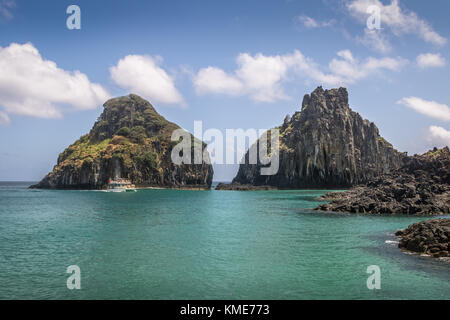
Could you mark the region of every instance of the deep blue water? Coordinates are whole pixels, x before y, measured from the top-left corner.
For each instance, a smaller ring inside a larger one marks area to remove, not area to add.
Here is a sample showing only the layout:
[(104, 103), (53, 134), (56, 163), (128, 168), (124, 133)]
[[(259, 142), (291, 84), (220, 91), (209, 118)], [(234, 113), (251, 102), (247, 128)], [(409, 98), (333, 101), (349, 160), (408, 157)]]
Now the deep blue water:
[[(320, 203), (314, 199), (327, 191), (259, 191), (251, 192), (217, 191), (141, 190), (135, 193), (109, 193), (97, 191), (76, 191), (30, 190), (27, 183), (0, 183), (0, 298), (27, 299), (270, 299), (450, 299), (450, 264), (403, 253), (393, 244), (385, 241), (395, 240), (394, 231), (426, 218), (398, 216), (372, 216), (322, 213), (311, 210)], [(366, 286), (368, 265), (378, 265), (381, 269), (381, 290), (369, 290)], [(81, 290), (68, 290), (66, 267), (77, 264), (81, 270)]]

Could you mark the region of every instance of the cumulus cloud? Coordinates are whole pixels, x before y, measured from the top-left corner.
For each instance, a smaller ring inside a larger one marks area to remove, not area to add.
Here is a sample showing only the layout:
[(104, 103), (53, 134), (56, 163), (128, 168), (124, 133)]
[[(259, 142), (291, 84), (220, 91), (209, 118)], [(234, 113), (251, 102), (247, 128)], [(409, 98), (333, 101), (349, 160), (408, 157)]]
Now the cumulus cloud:
[[(241, 53), (237, 58), (237, 63), (239, 67), (233, 74), (228, 74), (220, 68), (210, 66), (206, 68), (200, 69), (194, 78), (194, 86), (198, 94), (215, 93), (231, 95), (238, 95), (249, 94), (255, 101), (269, 102), (287, 98), (280, 84), (285, 78), (289, 67), (293, 66), (294, 62), (293, 55), (286, 55), (266, 56), (260, 53), (254, 56), (252, 56), (247, 53)], [(294, 55), (298, 54), (297, 51)]]
[(429, 139), (431, 143), (435, 146), (439, 147), (450, 146), (450, 131), (438, 126), (430, 126), (429, 129)]
[(358, 19), (360, 22), (365, 24), (368, 17), (367, 8), (373, 5), (380, 7), (381, 28), (388, 27), (394, 35), (399, 36), (405, 34), (412, 34), (416, 35), (425, 41), (437, 45), (444, 45), (447, 41), (447, 39), (438, 34), (429, 24), (429, 23), (419, 17), (416, 13), (401, 7), (398, 0), (394, 0), (389, 4), (384, 5), (380, 0), (352, 0), (347, 2), (347, 8), (351, 15)]
[(301, 15), (297, 17), (296, 16), (295, 21), (297, 25), (300, 24), (305, 27), (310, 29), (313, 28), (329, 27), (333, 25), (335, 22), (335, 20), (322, 21), (318, 21), (311, 17), (305, 15)]
[(243, 91), (243, 84), (240, 80), (233, 76), (229, 75), (219, 68), (213, 67), (208, 67), (200, 70), (195, 77), (195, 86), (198, 94), (202, 94), (210, 92), (215, 93), (227, 93), (231, 95), (240, 95)]
[(253, 100), (263, 102), (272, 102), (278, 100), (288, 99), (288, 97), (284, 92), (281, 83), (286, 80), (289, 68), (300, 68), (304, 69), (310, 67), (305, 58), (299, 51), (295, 51), (293, 54), (266, 56), (260, 53), (253, 56), (247, 53), (240, 53), (236, 60), (238, 67), (231, 75), (221, 69), (216, 67), (209, 67), (201, 69), (194, 78), (194, 86), (198, 94), (214, 93), (232, 95), (249, 95)]
[(132, 92), (143, 96), (153, 102), (168, 104), (176, 104), (185, 105), (184, 99), (180, 92), (176, 89), (173, 78), (167, 74), (165, 70), (161, 68), (162, 58), (143, 55), (128, 55), (118, 61), (117, 65), (110, 68), (111, 77), (116, 84), (123, 88)]
[(417, 63), (420, 68), (437, 67), (442, 67), (446, 65), (446, 63), (445, 58), (440, 55), (442, 54), (425, 53), (427, 54), (420, 54), (416, 59)]
[(265, 101), (269, 102), (287, 98), (282, 89), (280, 83), (286, 75), (289, 66), (293, 66), (292, 55), (278, 56), (265, 56), (261, 54), (254, 56), (245, 53), (239, 55), (237, 62), (240, 67), (236, 72), (236, 76), (245, 84), (246, 88), (250, 91), (253, 98), (258, 101)]
[(247, 53), (241, 53), (236, 60), (238, 67), (233, 73), (227, 73), (219, 68), (210, 66), (199, 70), (194, 77), (194, 86), (198, 94), (216, 93), (234, 96), (241, 95), (249, 95), (253, 100), (263, 102), (271, 102), (290, 98), (285, 93), (282, 85), (285, 82), (299, 77), (325, 85), (335, 86), (352, 84), (361, 79), (377, 75), (381, 69), (397, 71), (407, 62), (400, 58), (384, 58), (380, 59), (369, 57), (364, 61), (360, 61), (348, 50), (339, 51), (334, 59), (329, 63), (327, 68), (323, 68), (311, 59), (305, 57), (300, 51), (296, 50), (292, 53), (282, 55), (266, 56), (260, 53), (253, 56)]
[(97, 107), (109, 98), (109, 94), (101, 85), (90, 82), (87, 76), (79, 71), (70, 72), (57, 67), (55, 62), (43, 59), (37, 49), (30, 43), (22, 44), (12, 43), (8, 47), (0, 48), (0, 104), (5, 112), (40, 118), (61, 118), (64, 108), (71, 107), (77, 109), (92, 109)]
[(447, 105), (438, 103), (434, 101), (429, 101), (416, 97), (406, 97), (408, 98), (403, 98), (396, 103), (407, 106), (420, 113), (430, 117), (444, 121), (450, 121), (450, 109)]
[(0, 111), (0, 125), (6, 125), (10, 123), (10, 119), (8, 115), (4, 112)]
[(350, 51), (346, 50), (338, 52), (338, 56), (342, 59), (333, 59), (328, 66), (332, 73), (341, 79), (343, 83), (350, 84), (354, 83), (358, 80), (371, 76), (375, 76), (379, 71), (385, 69), (385, 70), (398, 71), (408, 62), (401, 58), (391, 58), (387, 57), (378, 59), (378, 58), (369, 57), (363, 61), (360, 61), (354, 58)]

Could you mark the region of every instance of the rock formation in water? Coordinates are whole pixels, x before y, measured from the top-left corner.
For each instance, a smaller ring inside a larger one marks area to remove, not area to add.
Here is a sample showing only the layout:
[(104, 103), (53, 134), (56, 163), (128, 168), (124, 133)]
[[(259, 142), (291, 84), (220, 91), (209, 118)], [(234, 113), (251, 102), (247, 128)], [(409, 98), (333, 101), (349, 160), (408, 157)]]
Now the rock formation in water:
[(397, 231), (396, 236), (400, 237), (399, 243), (399, 247), (405, 250), (422, 254), (426, 254), (437, 258), (450, 257), (450, 219), (436, 219), (415, 223), (411, 225), (406, 229)]
[(390, 143), (381, 137), (375, 124), (362, 118), (359, 114), (351, 110), (348, 103), (348, 94), (345, 88), (326, 90), (319, 87), (309, 95), (304, 96), (301, 111), (294, 114), (291, 118), (287, 117), (280, 128), (279, 169), (277, 175), (260, 175), (261, 164), (248, 164), (248, 151), (245, 164), (241, 164), (232, 184), (255, 185), (267, 185), (282, 188), (334, 188), (347, 187), (366, 182), (375, 177), (400, 167), (406, 155), (395, 150)]
[[(209, 188), (212, 182), (213, 170), (208, 159), (203, 159), (203, 164), (187, 164), (175, 165), (171, 160), (171, 151), (176, 142), (171, 141), (171, 133), (180, 127), (170, 122), (160, 115), (149, 102), (134, 94), (130, 95), (109, 100), (104, 105), (104, 110), (89, 133), (83, 136), (59, 155), (56, 166), (46, 177), (31, 188), (103, 189), (107, 184), (110, 178), (126, 178), (139, 187)], [(203, 142), (198, 141), (191, 135), (192, 140), (202, 144), (202, 148), (207, 147)]]
[(425, 215), (441, 215), (450, 213), (450, 156), (449, 147), (434, 149), (422, 155), (406, 158), (404, 166), (390, 173), (377, 177), (365, 185), (357, 186), (346, 192), (329, 193), (322, 197), (323, 200), (331, 200), (330, 203), (319, 206), (318, 210), (358, 213), (371, 213), (376, 214), (391, 213)]

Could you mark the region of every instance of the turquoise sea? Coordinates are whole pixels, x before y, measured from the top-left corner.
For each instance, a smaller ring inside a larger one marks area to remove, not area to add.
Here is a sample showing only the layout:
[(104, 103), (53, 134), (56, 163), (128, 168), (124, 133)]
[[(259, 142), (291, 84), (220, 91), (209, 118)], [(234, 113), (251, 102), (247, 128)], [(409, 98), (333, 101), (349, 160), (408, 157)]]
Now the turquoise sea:
[[(320, 203), (314, 199), (327, 191), (259, 191), (249, 192), (221, 191), (141, 190), (135, 193), (109, 193), (98, 191), (27, 190), (28, 183), (0, 183), (0, 299), (450, 299), (450, 264), (403, 253), (395, 246), (393, 232), (425, 217), (373, 216), (322, 213), (311, 210)], [(367, 276), (366, 270), (369, 265), (378, 265), (381, 270), (381, 290), (368, 290), (366, 284)], [(66, 286), (67, 275), (66, 270), (69, 265), (79, 265), (81, 272), (81, 290), (69, 290)]]

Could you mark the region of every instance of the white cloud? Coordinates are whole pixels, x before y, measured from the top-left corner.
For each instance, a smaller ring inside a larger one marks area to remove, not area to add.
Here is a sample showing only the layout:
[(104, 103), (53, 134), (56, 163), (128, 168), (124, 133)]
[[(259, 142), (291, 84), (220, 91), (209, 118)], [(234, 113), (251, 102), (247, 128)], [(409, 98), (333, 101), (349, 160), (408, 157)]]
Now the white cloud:
[(338, 56), (350, 62), (355, 62), (355, 57), (354, 59), (353, 55), (350, 50), (342, 50), (338, 52), (337, 51), (337, 56)]
[(12, 9), (16, 7), (16, 3), (15, 0), (4, 0), (0, 2), (0, 17), (6, 20), (10, 20), (13, 18)]
[(109, 98), (109, 94), (101, 85), (90, 82), (87, 76), (79, 71), (70, 72), (57, 67), (55, 62), (43, 59), (36, 48), (30, 43), (22, 44), (12, 43), (8, 47), (0, 48), (0, 104), (7, 113), (13, 113), (28, 116), (44, 118), (60, 118), (65, 107), (71, 106), (76, 109), (92, 109), (101, 105)]
[(282, 84), (299, 77), (325, 85), (335, 86), (352, 84), (361, 79), (377, 75), (381, 69), (397, 71), (407, 62), (400, 58), (386, 58), (378, 59), (371, 57), (362, 62), (355, 58), (349, 50), (345, 50), (337, 52), (338, 58), (333, 59), (328, 65), (328, 72), (311, 59), (306, 57), (300, 51), (296, 50), (290, 54), (267, 56), (260, 53), (252, 56), (247, 53), (240, 54), (237, 58), (238, 68), (232, 73), (227, 73), (219, 68), (210, 66), (199, 70), (194, 77), (194, 84), (197, 94), (204, 94), (211, 93), (235, 96), (240, 95), (249, 95), (253, 100), (263, 102), (271, 102), (290, 98), (285, 94)]
[(242, 93), (243, 88), (243, 84), (240, 80), (233, 76), (228, 75), (221, 69), (214, 67), (208, 67), (200, 70), (195, 77), (195, 86), (198, 94), (202, 94), (210, 92), (213, 93), (227, 93), (231, 95), (238, 95)]
[(263, 102), (272, 102), (278, 100), (288, 99), (280, 83), (286, 80), (288, 69), (300, 66), (306, 66), (305, 59), (299, 51), (295, 51), (293, 54), (266, 56), (260, 53), (252, 56), (247, 53), (240, 53), (236, 60), (239, 67), (232, 74), (228, 74), (220, 68), (214, 67), (201, 68), (194, 78), (194, 86), (198, 94), (214, 93), (232, 95), (249, 95), (253, 100)]
[(387, 57), (378, 59), (377, 58), (369, 57), (364, 61), (362, 62), (354, 58), (348, 50), (338, 52), (338, 55), (343, 59), (334, 59), (330, 62), (329, 67), (330, 70), (333, 74), (342, 79), (342, 83), (350, 84), (354, 83), (358, 80), (377, 75), (378, 72), (383, 69), (393, 71), (398, 71), (408, 62), (401, 58), (391, 58)]
[(396, 103), (401, 104), (411, 108), (420, 113), (433, 118), (444, 121), (450, 121), (450, 109), (447, 105), (438, 103), (434, 101), (429, 101), (416, 97), (406, 97), (408, 98), (403, 98)]
[(160, 67), (162, 61), (162, 57), (153, 57), (145, 55), (128, 55), (118, 61), (117, 65), (110, 68), (110, 72), (112, 80), (121, 87), (134, 93), (141, 95), (146, 98), (151, 102), (170, 104), (176, 104), (185, 105), (184, 99), (180, 92), (176, 89), (173, 78), (167, 74), (165, 70)]
[(0, 125), (6, 125), (10, 123), (10, 119), (8, 115), (4, 112), (0, 111)]
[(293, 66), (295, 62), (293, 57), (299, 52), (296, 52), (292, 55), (287, 55), (265, 56), (260, 53), (254, 56), (244, 53), (240, 54), (237, 58), (237, 63), (239, 67), (233, 74), (228, 74), (220, 68), (214, 67), (201, 68), (194, 78), (194, 86), (198, 94), (217, 93), (231, 95), (238, 95), (249, 94), (255, 101), (270, 102), (288, 98), (285, 94), (281, 86), (281, 82), (285, 80), (288, 68)]
[(385, 54), (391, 51), (392, 47), (389, 41), (384, 33), (382, 33), (382, 30), (370, 30), (366, 28), (365, 28), (363, 37), (357, 37), (356, 39), (363, 44), (368, 47), (383, 54)]
[(279, 56), (266, 56), (259, 54), (253, 57), (246, 53), (238, 55), (237, 62), (240, 67), (236, 72), (237, 77), (243, 82), (251, 94), (254, 100), (259, 101), (271, 102), (280, 99), (286, 99), (287, 97), (284, 93), (280, 83), (285, 77), (289, 66), (291, 66), (293, 61), (289, 61), (292, 57), (291, 55)]
[(435, 67), (442, 67), (446, 65), (446, 63), (445, 58), (440, 55), (442, 54), (425, 53), (427, 54), (420, 54), (416, 59), (417, 63), (420, 68)]
[(311, 17), (304, 15), (303, 15), (296, 17), (296, 21), (295, 19), (296, 24), (302, 24), (304, 27), (309, 28), (313, 28), (328, 27), (332, 26), (335, 22), (335, 20), (323, 21), (318, 21)]
[(427, 42), (438, 45), (444, 45), (447, 41), (447, 39), (438, 34), (427, 22), (423, 20), (414, 12), (400, 7), (399, 0), (394, 0), (389, 4), (385, 5), (379, 0), (353, 0), (347, 2), (347, 8), (351, 14), (361, 22), (365, 24), (369, 15), (366, 11), (369, 6), (374, 5), (378, 6), (380, 8), (381, 18), (381, 26), (383, 29), (386, 25), (391, 30), (394, 35), (399, 36), (403, 34), (415, 34)]
[(429, 139), (431, 143), (435, 146), (439, 147), (450, 146), (450, 131), (438, 126), (430, 126), (429, 129)]

